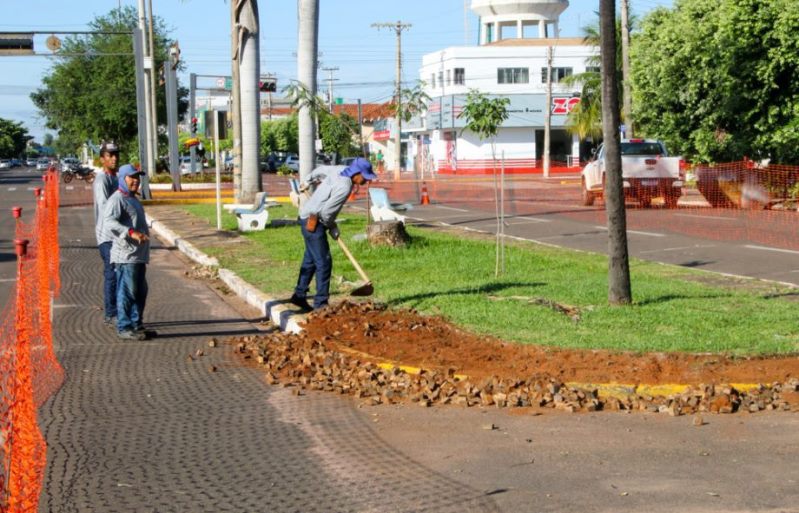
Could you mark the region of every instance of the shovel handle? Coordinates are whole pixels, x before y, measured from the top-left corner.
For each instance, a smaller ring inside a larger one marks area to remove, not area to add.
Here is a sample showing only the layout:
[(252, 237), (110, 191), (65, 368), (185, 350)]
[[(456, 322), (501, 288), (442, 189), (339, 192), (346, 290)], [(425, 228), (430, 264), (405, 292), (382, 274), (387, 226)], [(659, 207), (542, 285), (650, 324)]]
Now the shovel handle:
[(347, 247), (344, 243), (340, 236), (336, 239), (340, 247), (355, 268), (358, 273), (363, 280), (367, 283), (371, 283), (368, 277), (364, 271), (355, 259)]

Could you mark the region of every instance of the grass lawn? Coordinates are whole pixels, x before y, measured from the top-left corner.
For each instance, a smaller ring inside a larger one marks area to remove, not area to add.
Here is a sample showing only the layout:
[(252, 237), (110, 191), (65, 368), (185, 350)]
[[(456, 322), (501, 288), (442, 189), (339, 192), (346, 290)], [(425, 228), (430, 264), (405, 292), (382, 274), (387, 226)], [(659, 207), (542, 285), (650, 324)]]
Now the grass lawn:
[[(697, 271), (635, 260), (631, 261), (634, 304), (625, 308), (607, 306), (607, 257), (513, 241), (506, 248), (506, 274), (494, 279), (494, 242), (470, 235), (408, 227), (413, 243), (405, 249), (373, 248), (365, 242), (353, 241), (352, 235), (365, 232), (365, 217), (344, 212), (339, 219), (343, 238), (375, 284), (375, 298), (394, 306), (412, 307), (424, 313), (439, 314), (472, 331), (518, 342), (564, 347), (648, 351), (724, 352), (741, 355), (799, 353), (799, 302), (789, 300), (797, 292), (767, 283), (721, 277)], [(230, 269), (265, 292), (288, 297), (293, 289), (304, 248), (298, 225), (291, 225), (243, 234), (251, 243), (203, 250), (219, 259), (221, 266)], [(577, 322), (549, 307), (516, 300), (492, 300), (488, 296), (540, 298), (579, 308), (581, 319)], [(334, 262), (332, 292), (336, 292), (337, 277), (342, 276), (348, 281), (358, 281), (358, 276), (337, 245), (331, 242)], [(215, 224), (214, 205), (185, 206), (188, 211)], [(289, 205), (270, 209), (270, 219), (296, 219), (296, 210)], [(226, 229), (236, 229), (235, 217), (226, 213), (223, 221)]]

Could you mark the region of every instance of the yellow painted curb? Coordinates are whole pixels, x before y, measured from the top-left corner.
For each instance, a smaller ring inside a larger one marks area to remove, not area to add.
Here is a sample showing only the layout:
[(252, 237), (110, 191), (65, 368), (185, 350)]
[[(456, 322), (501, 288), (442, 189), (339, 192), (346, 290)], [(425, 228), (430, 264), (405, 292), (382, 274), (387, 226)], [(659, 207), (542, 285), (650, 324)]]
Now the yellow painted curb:
[[(167, 199), (160, 199), (142, 200), (143, 205), (179, 205), (202, 204), (216, 204), (216, 198), (200, 198)], [(292, 200), (287, 196), (282, 196), (280, 197), (275, 197), (267, 198), (267, 201), (275, 201), (281, 203), (290, 204)], [(221, 202), (224, 204), (234, 204), (234, 199), (229, 197), (223, 197)]]
[[(619, 399), (625, 399), (631, 396), (643, 396), (662, 397), (679, 395), (690, 389), (691, 385), (681, 384), (638, 385), (632, 384), (610, 383), (600, 383), (566, 382), (565, 385), (571, 388), (586, 390), (597, 390), (599, 397), (613, 397)], [(382, 360), (366, 353), (346, 347), (336, 346), (339, 351), (364, 359), (374, 361), (379, 368), (386, 370), (397, 368), (409, 374), (419, 375), (423, 368), (403, 364), (389, 360)], [(746, 392), (758, 388), (760, 384), (744, 383), (728, 383), (735, 389), (742, 392)], [(462, 381), (468, 379), (468, 375), (462, 374), (454, 374), (455, 378)]]

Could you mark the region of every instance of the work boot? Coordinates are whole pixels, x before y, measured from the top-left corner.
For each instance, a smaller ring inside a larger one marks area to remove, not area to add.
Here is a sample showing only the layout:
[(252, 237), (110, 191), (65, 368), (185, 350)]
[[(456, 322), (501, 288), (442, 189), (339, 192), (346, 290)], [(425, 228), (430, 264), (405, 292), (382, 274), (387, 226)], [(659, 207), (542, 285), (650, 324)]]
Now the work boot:
[(132, 330), (126, 330), (117, 333), (118, 339), (127, 340), (132, 340), (139, 341), (146, 340), (146, 336), (142, 333), (138, 333)]
[(301, 309), (305, 312), (309, 312), (313, 309), (306, 299), (307, 298), (297, 296), (296, 293), (290, 297), (290, 302)]

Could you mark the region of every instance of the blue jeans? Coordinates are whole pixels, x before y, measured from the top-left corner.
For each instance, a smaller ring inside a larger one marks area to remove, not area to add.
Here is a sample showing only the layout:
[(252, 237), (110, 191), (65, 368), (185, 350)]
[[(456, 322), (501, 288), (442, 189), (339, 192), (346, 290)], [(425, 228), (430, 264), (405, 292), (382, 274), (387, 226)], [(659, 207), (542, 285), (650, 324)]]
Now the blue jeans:
[(132, 263), (130, 264), (115, 264), (117, 280), (117, 332), (131, 331), (141, 328), (143, 324), (143, 316), (148, 290), (146, 279), (146, 263)]
[(328, 304), (330, 279), (332, 270), (332, 259), (327, 237), (327, 229), (322, 223), (318, 223), (314, 232), (309, 232), (306, 228), (307, 219), (301, 219), (300, 223), (305, 245), (305, 251), (295, 291), (295, 295), (300, 298), (306, 298), (312, 278), (316, 277), (316, 293), (313, 304), (313, 308), (320, 308)]
[(112, 318), (117, 316), (117, 297), (117, 279), (114, 265), (110, 261), (110, 256), (112, 245), (111, 241), (99, 244), (98, 247), (103, 263), (104, 291), (104, 316), (107, 318)]

